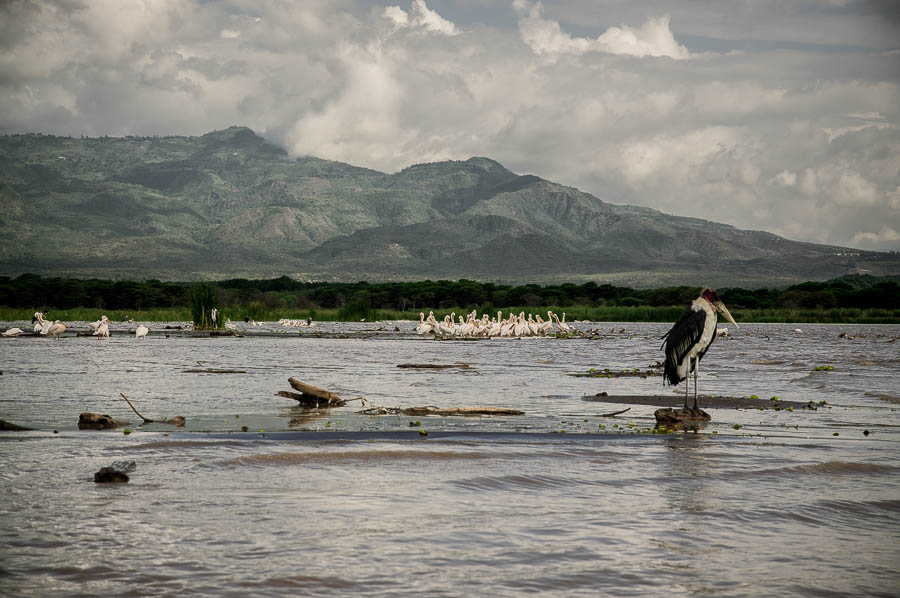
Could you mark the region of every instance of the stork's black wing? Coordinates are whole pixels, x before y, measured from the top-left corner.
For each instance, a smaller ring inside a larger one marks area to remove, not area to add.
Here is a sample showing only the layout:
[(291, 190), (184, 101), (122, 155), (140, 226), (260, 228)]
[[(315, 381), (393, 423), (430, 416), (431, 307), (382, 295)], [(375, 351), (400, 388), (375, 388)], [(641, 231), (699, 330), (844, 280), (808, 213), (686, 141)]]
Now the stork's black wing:
[(706, 321), (706, 312), (702, 310), (694, 310), (689, 306), (673, 326), (662, 338), (665, 339), (663, 346), (666, 356), (664, 375), (666, 380), (673, 385), (681, 382), (684, 378), (679, 376), (677, 368), (689, 352), (700, 340)]

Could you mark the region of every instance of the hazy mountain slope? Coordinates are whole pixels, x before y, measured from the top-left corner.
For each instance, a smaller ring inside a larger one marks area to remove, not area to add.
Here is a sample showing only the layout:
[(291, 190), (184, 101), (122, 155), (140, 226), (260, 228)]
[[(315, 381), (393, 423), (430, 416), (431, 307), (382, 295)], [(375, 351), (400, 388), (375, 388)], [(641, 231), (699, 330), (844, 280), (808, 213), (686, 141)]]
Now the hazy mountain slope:
[(73, 139), (39, 135), (0, 136), (0, 222), (6, 233), (0, 240), (0, 274), (31, 272), (47, 274), (175, 279), (280, 275), (322, 279), (486, 278), (516, 281), (605, 278), (638, 286), (704, 280), (720, 283), (828, 278), (858, 271), (889, 274), (897, 272), (897, 257), (865, 251), (847, 256), (841, 248), (794, 242), (764, 232), (740, 230), (727, 225), (663, 214), (647, 208), (609, 204), (590, 194), (535, 177), (516, 175), (489, 158), (414, 165), (392, 175), (311, 157), (294, 159), (245, 128), (235, 127), (198, 137), (178, 137)]

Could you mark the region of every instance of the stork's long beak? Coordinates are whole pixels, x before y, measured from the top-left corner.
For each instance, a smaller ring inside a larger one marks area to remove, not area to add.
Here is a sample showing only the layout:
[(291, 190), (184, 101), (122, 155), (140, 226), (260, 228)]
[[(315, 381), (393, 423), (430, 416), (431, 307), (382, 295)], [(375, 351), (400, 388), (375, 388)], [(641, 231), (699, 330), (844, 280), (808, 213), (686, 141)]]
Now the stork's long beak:
[(716, 307), (724, 316), (724, 317), (738, 328), (739, 326), (734, 319), (722, 301), (721, 300), (716, 302)]

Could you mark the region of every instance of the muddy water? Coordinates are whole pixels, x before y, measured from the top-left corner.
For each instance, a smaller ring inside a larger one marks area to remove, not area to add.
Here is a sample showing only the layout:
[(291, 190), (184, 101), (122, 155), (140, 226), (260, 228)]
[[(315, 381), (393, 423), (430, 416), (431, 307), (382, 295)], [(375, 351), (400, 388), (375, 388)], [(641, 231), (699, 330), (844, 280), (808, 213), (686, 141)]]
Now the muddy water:
[[(0, 434), (0, 526), (0, 596), (237, 595), (619, 595), (824, 596), (897, 594), (900, 547), (900, 326), (835, 326), (747, 325), (716, 342), (701, 364), (702, 393), (825, 402), (815, 411), (709, 409), (714, 421), (698, 434), (647, 435), (655, 407), (637, 405), (615, 420), (599, 416), (622, 407), (581, 400), (593, 394), (668, 394), (659, 377), (586, 378), (566, 375), (596, 370), (644, 369), (661, 358), (658, 338), (668, 327), (655, 324), (579, 324), (603, 332), (598, 340), (535, 339), (437, 343), (406, 334), (410, 323), (319, 325), (319, 332), (344, 332), (348, 338), (317, 338), (289, 333), (231, 338), (166, 337), (156, 329), (143, 342), (122, 334), (100, 342), (90, 338), (0, 339), (0, 417), (39, 431)], [(327, 411), (301, 410), (273, 393), (287, 388), (288, 376), (385, 407), (487, 405), (523, 409), (524, 417), (450, 418), (358, 415), (358, 405)], [(117, 393), (124, 392), (147, 417), (186, 416), (186, 431), (155, 423), (132, 432), (78, 432), (77, 414), (88, 409), (137, 422)], [(137, 468), (127, 485), (94, 485), (93, 471), (121, 459), (136, 460)], [(397, 363), (460, 363), (471, 367), (408, 371)]]

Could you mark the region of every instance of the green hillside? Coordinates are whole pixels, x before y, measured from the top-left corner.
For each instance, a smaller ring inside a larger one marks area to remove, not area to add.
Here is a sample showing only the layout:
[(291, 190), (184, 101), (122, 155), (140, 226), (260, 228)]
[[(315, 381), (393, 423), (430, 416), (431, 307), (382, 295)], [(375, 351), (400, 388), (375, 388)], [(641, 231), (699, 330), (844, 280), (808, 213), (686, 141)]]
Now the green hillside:
[(158, 278), (181, 280), (287, 275), (310, 280), (402, 280), (453, 278), (534, 282), (601, 280), (644, 287), (671, 284), (764, 284), (826, 279), (853, 273), (892, 274), (898, 272), (898, 256), (789, 241), (766, 232), (740, 230), (727, 225), (667, 215), (645, 208), (610, 204), (590, 194), (529, 175), (519, 176), (487, 158), (414, 165), (392, 175), (311, 157), (293, 158), (244, 127), (234, 127), (198, 137), (65, 138), (37, 134), (0, 136), (0, 221), (6, 233), (0, 241), (0, 274), (13, 275), (29, 272), (51, 275), (137, 279)]

